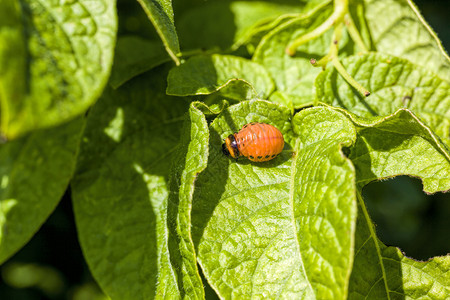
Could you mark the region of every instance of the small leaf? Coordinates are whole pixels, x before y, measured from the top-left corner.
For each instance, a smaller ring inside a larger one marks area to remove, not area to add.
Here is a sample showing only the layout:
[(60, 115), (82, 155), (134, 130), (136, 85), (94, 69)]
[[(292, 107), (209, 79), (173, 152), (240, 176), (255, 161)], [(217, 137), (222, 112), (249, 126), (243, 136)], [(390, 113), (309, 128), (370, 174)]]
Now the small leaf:
[(178, 56), (180, 54), (180, 50), (178, 38), (174, 23), (174, 18), (172, 4), (172, 0), (137, 0), (141, 5), (146, 13), (148, 17), (153, 24), (161, 39), (169, 55), (178, 66), (180, 63)]
[(176, 259), (169, 250), (169, 243), (174, 242), (174, 237), (169, 233), (167, 215), (167, 199), (169, 195), (169, 179), (172, 160), (179, 147), (179, 139), (185, 114), (188, 108), (188, 102), (183, 99), (165, 96), (164, 90), (167, 73), (166, 66), (161, 66), (130, 81), (116, 90), (107, 88), (103, 96), (89, 113), (87, 124), (75, 176), (72, 183), (72, 194), (77, 227), (82, 248), (93, 275), (104, 291), (113, 299), (150, 299), (154, 297), (178, 297), (183, 292), (183, 286), (178, 285), (178, 270), (174, 270), (172, 260)]
[[(341, 145), (350, 145), (356, 134), (353, 126), (344, 116), (329, 109), (317, 108), (303, 110), (292, 119), (290, 109), (264, 101), (244, 101), (225, 110), (210, 126), (210, 140), (208, 166), (200, 175), (196, 183), (192, 214), (192, 233), (201, 266), (208, 281), (222, 298), (289, 298), (346, 299), (347, 283), (352, 266), (353, 232), (356, 220), (356, 205), (353, 167), (340, 151)], [(286, 141), (286, 148), (279, 157), (264, 163), (252, 163), (245, 159), (234, 161), (222, 154), (221, 145), (225, 137), (249, 122), (263, 122), (271, 124), (280, 129)]]
[(348, 57), (342, 61), (348, 72), (353, 77), (371, 92), (371, 96), (363, 98), (340, 76), (334, 68), (329, 68), (318, 76), (315, 83), (317, 100), (328, 103), (334, 106), (345, 108), (351, 112), (360, 116), (388, 116), (400, 108), (408, 108), (420, 118), (450, 146), (450, 83), (438, 77), (432, 73), (403, 59), (375, 53), (370, 53), (366, 55)]
[(260, 65), (240, 57), (216, 54), (209, 56), (204, 55), (192, 57), (180, 66), (174, 68), (169, 72), (168, 81), (167, 93), (171, 95), (183, 96), (192, 95), (205, 95), (213, 93), (231, 85), (238, 84), (233, 91), (225, 94), (237, 95), (241, 95), (246, 98), (263, 97), (268, 96), (272, 91), (274, 87), (272, 80), (264, 68)]
[(130, 79), (166, 62), (170, 59), (160, 41), (145, 40), (145, 39), (135, 36), (126, 36), (118, 38), (113, 67), (110, 80), (110, 84), (113, 88), (117, 88)]
[(88, 0), (66, 1), (27, 1), (1, 1), (0, 6), (0, 92), (1, 129), (2, 134), (11, 139), (33, 130), (60, 124), (86, 111), (98, 97), (106, 83), (111, 68), (117, 23), (115, 1), (92, 1)]
[(40, 130), (15, 140), (0, 145), (0, 265), (28, 242), (56, 207), (63, 195), (68, 185), (74, 171), (77, 153), (84, 122), (81, 117), (68, 123), (52, 129)]
[(328, 16), (331, 11), (329, 8), (324, 8), (319, 12), (313, 12), (300, 15), (296, 18), (284, 23), (272, 31), (263, 38), (255, 51), (253, 60), (263, 65), (268, 71), (270, 75), (274, 80), (276, 85), (276, 89), (291, 100), (294, 107), (299, 107), (303, 104), (313, 102), (312, 93), (314, 80), (322, 69), (313, 67), (310, 62), (310, 58), (320, 58), (324, 56), (328, 53), (331, 40), (331, 31), (319, 37), (300, 47), (294, 57), (287, 55), (285, 50), (287, 46), (299, 36), (312, 30), (323, 22)]
[(450, 81), (450, 59), (443, 48), (442, 44), (436, 35), (420, 14), (417, 8), (412, 1), (398, 0), (364, 0), (365, 8), (364, 23), (366, 23), (370, 29), (371, 37), (377, 51), (388, 54), (407, 59), (415, 64), (423, 67), (434, 72), (444, 79)]

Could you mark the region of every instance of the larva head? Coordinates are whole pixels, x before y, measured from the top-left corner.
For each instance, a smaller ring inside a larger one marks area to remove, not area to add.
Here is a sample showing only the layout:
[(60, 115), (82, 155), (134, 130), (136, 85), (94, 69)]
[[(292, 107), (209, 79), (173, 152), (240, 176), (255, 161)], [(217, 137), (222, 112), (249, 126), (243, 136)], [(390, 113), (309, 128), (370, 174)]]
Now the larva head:
[(225, 140), (222, 146), (223, 153), (228, 156), (230, 156), (234, 158), (236, 158), (240, 155), (239, 152), (235, 138), (236, 137), (232, 134), (225, 139)]

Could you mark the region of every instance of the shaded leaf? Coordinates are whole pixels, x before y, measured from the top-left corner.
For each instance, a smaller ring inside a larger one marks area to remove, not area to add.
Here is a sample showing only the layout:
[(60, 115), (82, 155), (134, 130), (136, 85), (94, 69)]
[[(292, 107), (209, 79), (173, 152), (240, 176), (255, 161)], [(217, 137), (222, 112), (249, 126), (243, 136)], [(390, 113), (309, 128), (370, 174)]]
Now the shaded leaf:
[(270, 25), (280, 15), (297, 13), (301, 11), (302, 4), (299, 2), (284, 3), (283, 1), (257, 1), (253, 2), (241, 1), (232, 1), (230, 2), (217, 1), (213, 2), (208, 2), (201, 6), (196, 7), (184, 13), (178, 23), (181, 44), (185, 48), (210, 48), (219, 47), (225, 50), (230, 48), (235, 50), (250, 41), (251, 38), (260, 32), (269, 28), (274, 28), (274, 24)]
[(183, 96), (192, 95), (205, 95), (213, 93), (225, 88), (228, 90), (222, 94), (236, 98), (243, 97), (242, 100), (251, 98), (268, 96), (272, 91), (274, 87), (272, 80), (265, 69), (260, 65), (256, 63), (237, 56), (222, 55), (216, 54), (208, 56), (205, 55), (192, 57), (180, 66), (174, 68), (169, 72), (168, 81), (167, 93), (171, 95)]
[(178, 37), (175, 26), (173, 13), (172, 2), (171, 0), (137, 0), (141, 5), (146, 13), (148, 17), (153, 24), (161, 39), (169, 55), (172, 59), (177, 65), (180, 63), (178, 56), (180, 52)]
[(72, 194), (77, 227), (81, 244), (85, 257), (96, 280), (105, 292), (113, 299), (149, 299), (155, 297), (177, 297), (186, 291), (179, 284), (178, 271), (174, 269), (172, 263), (180, 257), (172, 256), (169, 245), (174, 240), (168, 228), (167, 211), (168, 205), (170, 169), (173, 158), (179, 146), (179, 139), (185, 114), (189, 104), (183, 99), (166, 96), (164, 92), (166, 71), (161, 66), (150, 72), (135, 78), (116, 90), (106, 89), (104, 94), (89, 114), (76, 174), (72, 183)]
[[(253, 297), (274, 298), (324, 298), (345, 299), (347, 292), (347, 281), (350, 275), (353, 253), (353, 232), (356, 220), (356, 205), (354, 191), (354, 172), (352, 166), (340, 151), (342, 144), (349, 145), (355, 137), (354, 127), (343, 115), (324, 108), (304, 109), (292, 119), (291, 111), (285, 107), (261, 101), (244, 101), (225, 110), (210, 126), (210, 144), (208, 166), (200, 175), (196, 183), (192, 215), (193, 237), (198, 253), (198, 259), (208, 281), (222, 298), (249, 298)], [(221, 145), (224, 137), (250, 122), (264, 122), (274, 125), (282, 131), (286, 141), (286, 148), (279, 157), (264, 163), (252, 163), (244, 159), (233, 161), (221, 153)]]
[(84, 121), (80, 118), (52, 129), (40, 130), (15, 140), (0, 145), (0, 264), (5, 261), (28, 242), (56, 207), (65, 192), (73, 173)]
[(27, 1), (1, 1), (0, 6), (0, 68), (1, 132), (10, 139), (19, 136), (28, 131), (60, 124), (82, 113), (99, 97), (109, 75), (112, 62), (117, 20), (114, 1), (94, 1), (84, 0), (56, 2), (47, 0), (43, 1)]
[(111, 86), (116, 89), (128, 80), (170, 60), (168, 55), (160, 41), (147, 40), (136, 36), (124, 36), (118, 38), (114, 60), (114, 67), (111, 74), (110, 83)]

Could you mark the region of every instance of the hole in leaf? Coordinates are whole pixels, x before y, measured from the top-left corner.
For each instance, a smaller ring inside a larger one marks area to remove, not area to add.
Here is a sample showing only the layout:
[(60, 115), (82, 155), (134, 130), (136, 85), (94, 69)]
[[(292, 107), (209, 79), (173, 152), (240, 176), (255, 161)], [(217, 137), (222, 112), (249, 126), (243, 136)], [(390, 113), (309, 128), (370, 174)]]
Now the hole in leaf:
[(387, 245), (399, 247), (408, 257), (424, 260), (434, 256), (445, 255), (450, 252), (450, 241), (448, 237), (448, 228), (450, 228), (450, 193), (437, 193), (429, 196), (423, 192), (421, 180), (404, 176), (400, 176), (386, 181), (373, 182), (363, 189), (363, 196), (371, 218), (376, 225), (377, 234), (380, 240)]

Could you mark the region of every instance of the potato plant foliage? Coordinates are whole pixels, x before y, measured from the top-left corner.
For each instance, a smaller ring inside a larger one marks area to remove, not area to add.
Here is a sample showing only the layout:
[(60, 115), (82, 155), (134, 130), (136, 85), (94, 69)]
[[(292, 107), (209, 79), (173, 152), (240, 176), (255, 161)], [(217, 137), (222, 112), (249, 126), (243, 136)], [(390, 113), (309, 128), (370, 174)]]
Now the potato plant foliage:
[[(0, 0), (0, 260), (2, 264), (30, 240), (70, 187), (77, 229), (85, 260), (103, 292), (112, 299), (355, 299), (448, 299), (450, 292), (450, 255), (438, 256), (422, 262), (406, 256), (402, 251), (379, 240), (361, 191), (370, 182), (402, 175), (420, 178), (427, 194), (450, 191), (450, 60), (438, 38), (410, 0), (331, 0), (300, 1), (148, 0), (128, 1), (126, 5), (134, 5), (145, 25), (132, 35), (126, 27), (130, 19), (114, 1)], [(286, 142), (283, 152), (276, 158), (262, 164), (223, 156), (221, 146), (225, 137), (251, 122), (263, 122), (279, 128)]]

